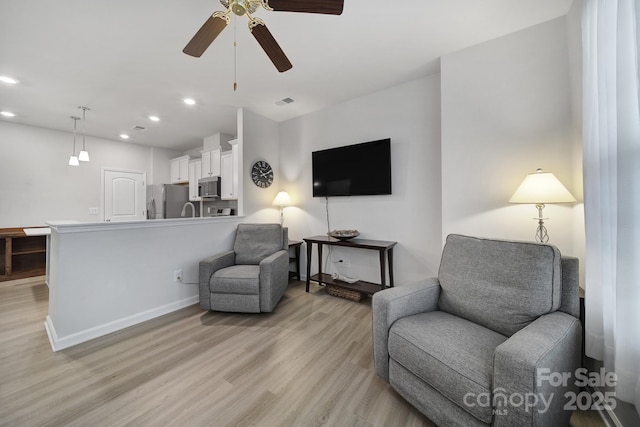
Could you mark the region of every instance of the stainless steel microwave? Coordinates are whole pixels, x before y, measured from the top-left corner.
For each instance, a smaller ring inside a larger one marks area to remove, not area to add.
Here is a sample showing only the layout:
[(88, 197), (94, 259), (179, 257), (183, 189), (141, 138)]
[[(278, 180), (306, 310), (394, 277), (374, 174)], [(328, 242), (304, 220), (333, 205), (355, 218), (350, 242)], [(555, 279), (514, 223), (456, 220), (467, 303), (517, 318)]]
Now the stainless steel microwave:
[(198, 182), (198, 196), (205, 198), (211, 198), (220, 197), (220, 177), (213, 177), (201, 178)]

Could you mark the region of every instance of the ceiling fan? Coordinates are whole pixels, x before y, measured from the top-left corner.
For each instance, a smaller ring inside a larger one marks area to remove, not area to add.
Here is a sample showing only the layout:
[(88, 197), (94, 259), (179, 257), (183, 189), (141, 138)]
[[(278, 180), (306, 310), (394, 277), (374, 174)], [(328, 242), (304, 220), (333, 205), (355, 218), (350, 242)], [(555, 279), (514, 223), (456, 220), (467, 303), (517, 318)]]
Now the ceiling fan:
[(231, 21), (229, 16), (231, 12), (238, 16), (248, 15), (249, 20), (248, 25), (251, 32), (279, 72), (284, 72), (292, 68), (291, 63), (266, 26), (262, 19), (251, 16), (261, 5), (265, 10), (273, 11), (296, 12), (339, 15), (342, 13), (344, 0), (219, 0), (227, 11), (217, 11), (213, 13), (193, 37), (182, 51), (186, 54), (199, 58)]

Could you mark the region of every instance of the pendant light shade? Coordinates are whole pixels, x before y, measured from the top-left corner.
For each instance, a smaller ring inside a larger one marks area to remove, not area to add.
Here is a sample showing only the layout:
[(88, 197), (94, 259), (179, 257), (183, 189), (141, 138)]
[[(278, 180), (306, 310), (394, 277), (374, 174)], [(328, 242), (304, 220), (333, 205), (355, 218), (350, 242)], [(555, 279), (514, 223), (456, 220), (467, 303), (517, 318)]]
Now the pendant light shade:
[(89, 153), (86, 149), (86, 111), (90, 109), (87, 107), (81, 106), (77, 108), (79, 108), (83, 110), (83, 147), (79, 154), (78, 159), (79, 161), (88, 162), (90, 161)]
[(79, 117), (71, 116), (72, 117), (70, 118), (74, 120), (73, 141), (73, 150), (68, 162), (68, 165), (73, 166), (79, 166), (79, 160), (78, 155), (77, 157), (75, 153), (76, 151), (76, 136), (77, 120), (79, 120)]
[(81, 150), (78, 156), (79, 161), (89, 162), (90, 160), (88, 151), (84, 150)]

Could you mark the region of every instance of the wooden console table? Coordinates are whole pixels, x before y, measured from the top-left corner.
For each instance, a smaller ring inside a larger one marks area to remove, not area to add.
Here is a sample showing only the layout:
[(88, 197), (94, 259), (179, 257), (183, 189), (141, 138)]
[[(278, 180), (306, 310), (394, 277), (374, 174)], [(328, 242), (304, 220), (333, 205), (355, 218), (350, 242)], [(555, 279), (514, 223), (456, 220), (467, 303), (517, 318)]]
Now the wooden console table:
[[(22, 278), (44, 275), (46, 271), (46, 254), (47, 248), (45, 235), (28, 235), (23, 228), (2, 228), (0, 231), (0, 281), (12, 280)], [(32, 230), (31, 227), (26, 230)]]
[[(321, 284), (331, 285), (347, 289), (358, 291), (362, 293), (370, 295), (386, 287), (386, 270), (385, 265), (388, 264), (389, 274), (389, 283), (392, 288), (394, 286), (393, 271), (393, 248), (398, 242), (359, 239), (341, 240), (326, 236), (321, 235), (302, 239), (307, 243), (307, 261), (306, 292), (309, 292), (310, 280), (316, 281)], [(324, 245), (347, 247), (361, 249), (375, 250), (379, 252), (381, 279), (381, 283), (379, 284), (363, 281), (358, 281), (354, 283), (349, 283), (335, 280), (328, 274), (322, 273), (322, 250)], [(311, 276), (311, 264), (312, 248), (313, 244), (317, 244), (318, 260), (318, 274)]]

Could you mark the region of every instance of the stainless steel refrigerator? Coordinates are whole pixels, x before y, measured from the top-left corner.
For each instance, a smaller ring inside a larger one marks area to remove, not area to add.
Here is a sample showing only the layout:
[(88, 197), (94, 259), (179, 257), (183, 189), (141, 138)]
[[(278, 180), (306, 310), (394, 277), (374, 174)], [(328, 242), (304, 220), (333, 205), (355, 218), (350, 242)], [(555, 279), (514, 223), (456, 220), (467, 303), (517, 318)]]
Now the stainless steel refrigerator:
[[(180, 218), (184, 207), (189, 200), (189, 191), (188, 186), (167, 184), (160, 184), (156, 185), (149, 185), (147, 188), (147, 219)], [(185, 217), (199, 216), (198, 208), (198, 204), (193, 204), (195, 212), (193, 215), (190, 206), (186, 208)]]

